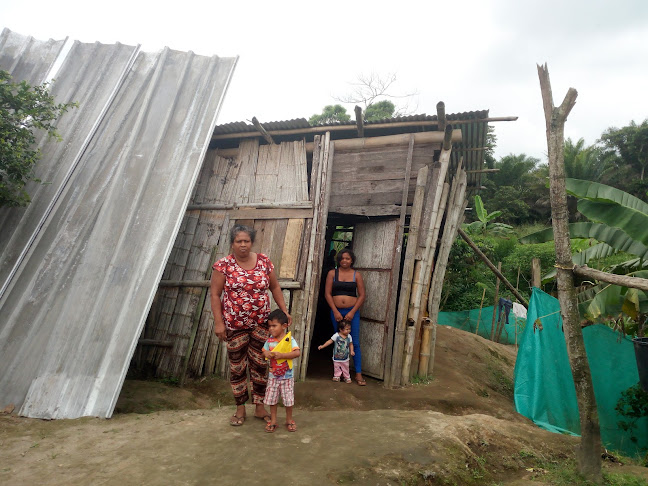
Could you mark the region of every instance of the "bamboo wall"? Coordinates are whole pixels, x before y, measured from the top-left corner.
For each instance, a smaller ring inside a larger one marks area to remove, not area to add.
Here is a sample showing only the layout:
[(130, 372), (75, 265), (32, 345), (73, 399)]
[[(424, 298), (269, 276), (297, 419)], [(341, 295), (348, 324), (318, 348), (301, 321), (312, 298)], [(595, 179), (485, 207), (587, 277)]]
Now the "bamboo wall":
[[(208, 151), (190, 203), (190, 207), (209, 205), (239, 205), (229, 209), (191, 209), (187, 211), (163, 275), (162, 281), (208, 281), (211, 275), (211, 266), (215, 260), (228, 254), (230, 249), (229, 232), (236, 222), (254, 227), (258, 231), (254, 249), (266, 253), (274, 263), (276, 272), (284, 284), (297, 281), (304, 272), (304, 262), (299, 260), (307, 220), (310, 210), (281, 209), (286, 203), (309, 201), (306, 153), (303, 142), (288, 142), (277, 145), (259, 145), (258, 140), (242, 141), (238, 155), (232, 158), (219, 157), (216, 151)], [(189, 286), (160, 287), (153, 303), (142, 338), (171, 343), (171, 347), (156, 345), (139, 346), (136, 356), (140, 366), (144, 362), (153, 367), (158, 376), (180, 376), (185, 365), (189, 377), (225, 371), (226, 357), (223, 346), (213, 334), (213, 323), (207, 287)], [(279, 209), (255, 209), (253, 203), (268, 206), (277, 205)], [(289, 306), (291, 295), (286, 289), (284, 295)], [(184, 359), (190, 349), (189, 361), (185, 364)]]

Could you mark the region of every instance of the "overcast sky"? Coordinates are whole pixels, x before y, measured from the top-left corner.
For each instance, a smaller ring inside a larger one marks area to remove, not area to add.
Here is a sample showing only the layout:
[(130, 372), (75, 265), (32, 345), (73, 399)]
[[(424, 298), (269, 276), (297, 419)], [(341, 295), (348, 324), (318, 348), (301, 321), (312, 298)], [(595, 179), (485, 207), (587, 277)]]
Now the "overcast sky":
[(570, 86), (578, 89), (578, 100), (566, 124), (566, 136), (591, 144), (610, 126), (618, 127), (648, 119), (648, 0), (482, 0), (454, 2), (428, 1), (251, 1), (131, 1), (94, 2), (70, 0), (1, 0), (0, 5), (0, 26), (43, 40), (70, 38), (86, 42), (141, 44), (145, 51), (156, 51), (165, 46), (179, 50), (191, 50), (201, 55), (240, 56), (218, 123), (250, 120), (254, 115), (262, 122), (308, 117), (351, 89), (350, 85), (361, 73), (397, 74), (394, 94), (418, 92), (410, 104), (415, 113), (436, 114), (436, 102), (443, 100), (448, 113), (489, 109), (491, 116), (519, 116), (518, 122), (496, 122), (497, 157), (520, 152), (546, 161), (545, 129), (536, 64), (548, 62), (555, 105), (559, 105)]

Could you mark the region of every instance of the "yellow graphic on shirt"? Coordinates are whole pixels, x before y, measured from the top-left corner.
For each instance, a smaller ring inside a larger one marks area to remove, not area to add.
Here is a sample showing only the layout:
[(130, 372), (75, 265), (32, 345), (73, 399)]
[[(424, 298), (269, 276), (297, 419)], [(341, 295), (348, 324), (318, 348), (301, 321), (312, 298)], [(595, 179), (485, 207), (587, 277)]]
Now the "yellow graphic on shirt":
[[(287, 353), (292, 351), (291, 338), (291, 332), (288, 332), (284, 338), (272, 349), (272, 352)], [(293, 367), (293, 359), (276, 359), (277, 364), (281, 364), (286, 361), (287, 361), (290, 369), (294, 368)]]

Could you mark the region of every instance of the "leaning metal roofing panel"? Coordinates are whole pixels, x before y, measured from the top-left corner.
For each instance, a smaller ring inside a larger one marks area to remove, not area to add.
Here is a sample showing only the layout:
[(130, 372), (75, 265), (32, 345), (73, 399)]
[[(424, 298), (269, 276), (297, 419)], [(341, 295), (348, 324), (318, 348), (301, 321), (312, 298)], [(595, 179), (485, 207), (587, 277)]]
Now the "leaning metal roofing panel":
[[(100, 46), (113, 54), (114, 63), (99, 55), (87, 57), (79, 54), (93, 48), (89, 45), (76, 45), (77, 53), (71, 51), (56, 77), (56, 87), (81, 102), (75, 121), (72, 117), (59, 128), (65, 144), (86, 141), (80, 148), (44, 156), (40, 164), (46, 166), (66, 163), (71, 169), (67, 179), (60, 180), (56, 200), (31, 243), (0, 300), (0, 408), (13, 403), (21, 415), (44, 418), (72, 418), (82, 416), (110, 417), (196, 178), (237, 59), (206, 57), (167, 49), (155, 54), (139, 53), (130, 67), (124, 65), (124, 46)], [(94, 104), (102, 106), (94, 123), (80, 112), (99, 109)], [(65, 90), (76, 82), (82, 83), (75, 94)], [(15, 232), (30, 225), (16, 225)]]
[(16, 80), (24, 80), (31, 84), (41, 84), (47, 75), (65, 44), (65, 40), (56, 40), (40, 41), (33, 38), (14, 33), (5, 27), (0, 35), (0, 68), (11, 73)]

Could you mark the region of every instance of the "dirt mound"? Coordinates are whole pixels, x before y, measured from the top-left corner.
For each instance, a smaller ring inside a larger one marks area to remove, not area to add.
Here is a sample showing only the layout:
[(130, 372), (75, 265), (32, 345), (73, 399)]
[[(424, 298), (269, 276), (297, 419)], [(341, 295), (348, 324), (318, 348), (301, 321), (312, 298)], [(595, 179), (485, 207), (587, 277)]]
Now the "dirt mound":
[[(259, 484), (267, 481), (267, 471), (276, 470), (278, 457), (289, 465), (290, 477), (280, 482), (285, 485), (322, 484), (400, 485), (437, 484), (473, 485), (490, 484), (541, 484), (547, 470), (573, 458), (573, 448), (579, 439), (543, 431), (515, 412), (512, 400), (515, 350), (452, 328), (438, 328), (434, 380), (393, 390), (372, 379), (366, 387), (330, 381), (329, 368), (296, 385), (296, 408), (297, 434), (280, 427), (275, 434), (265, 434), (262, 422), (249, 417), (241, 428), (227, 425), (234, 406), (227, 381), (208, 378), (182, 388), (164, 383), (126, 380), (112, 420), (89, 418), (48, 422), (0, 415), (0, 443), (3, 453), (0, 484), (25, 485), (145, 484), (150, 485), (185, 484)], [(645, 471), (626, 469), (636, 475)]]

